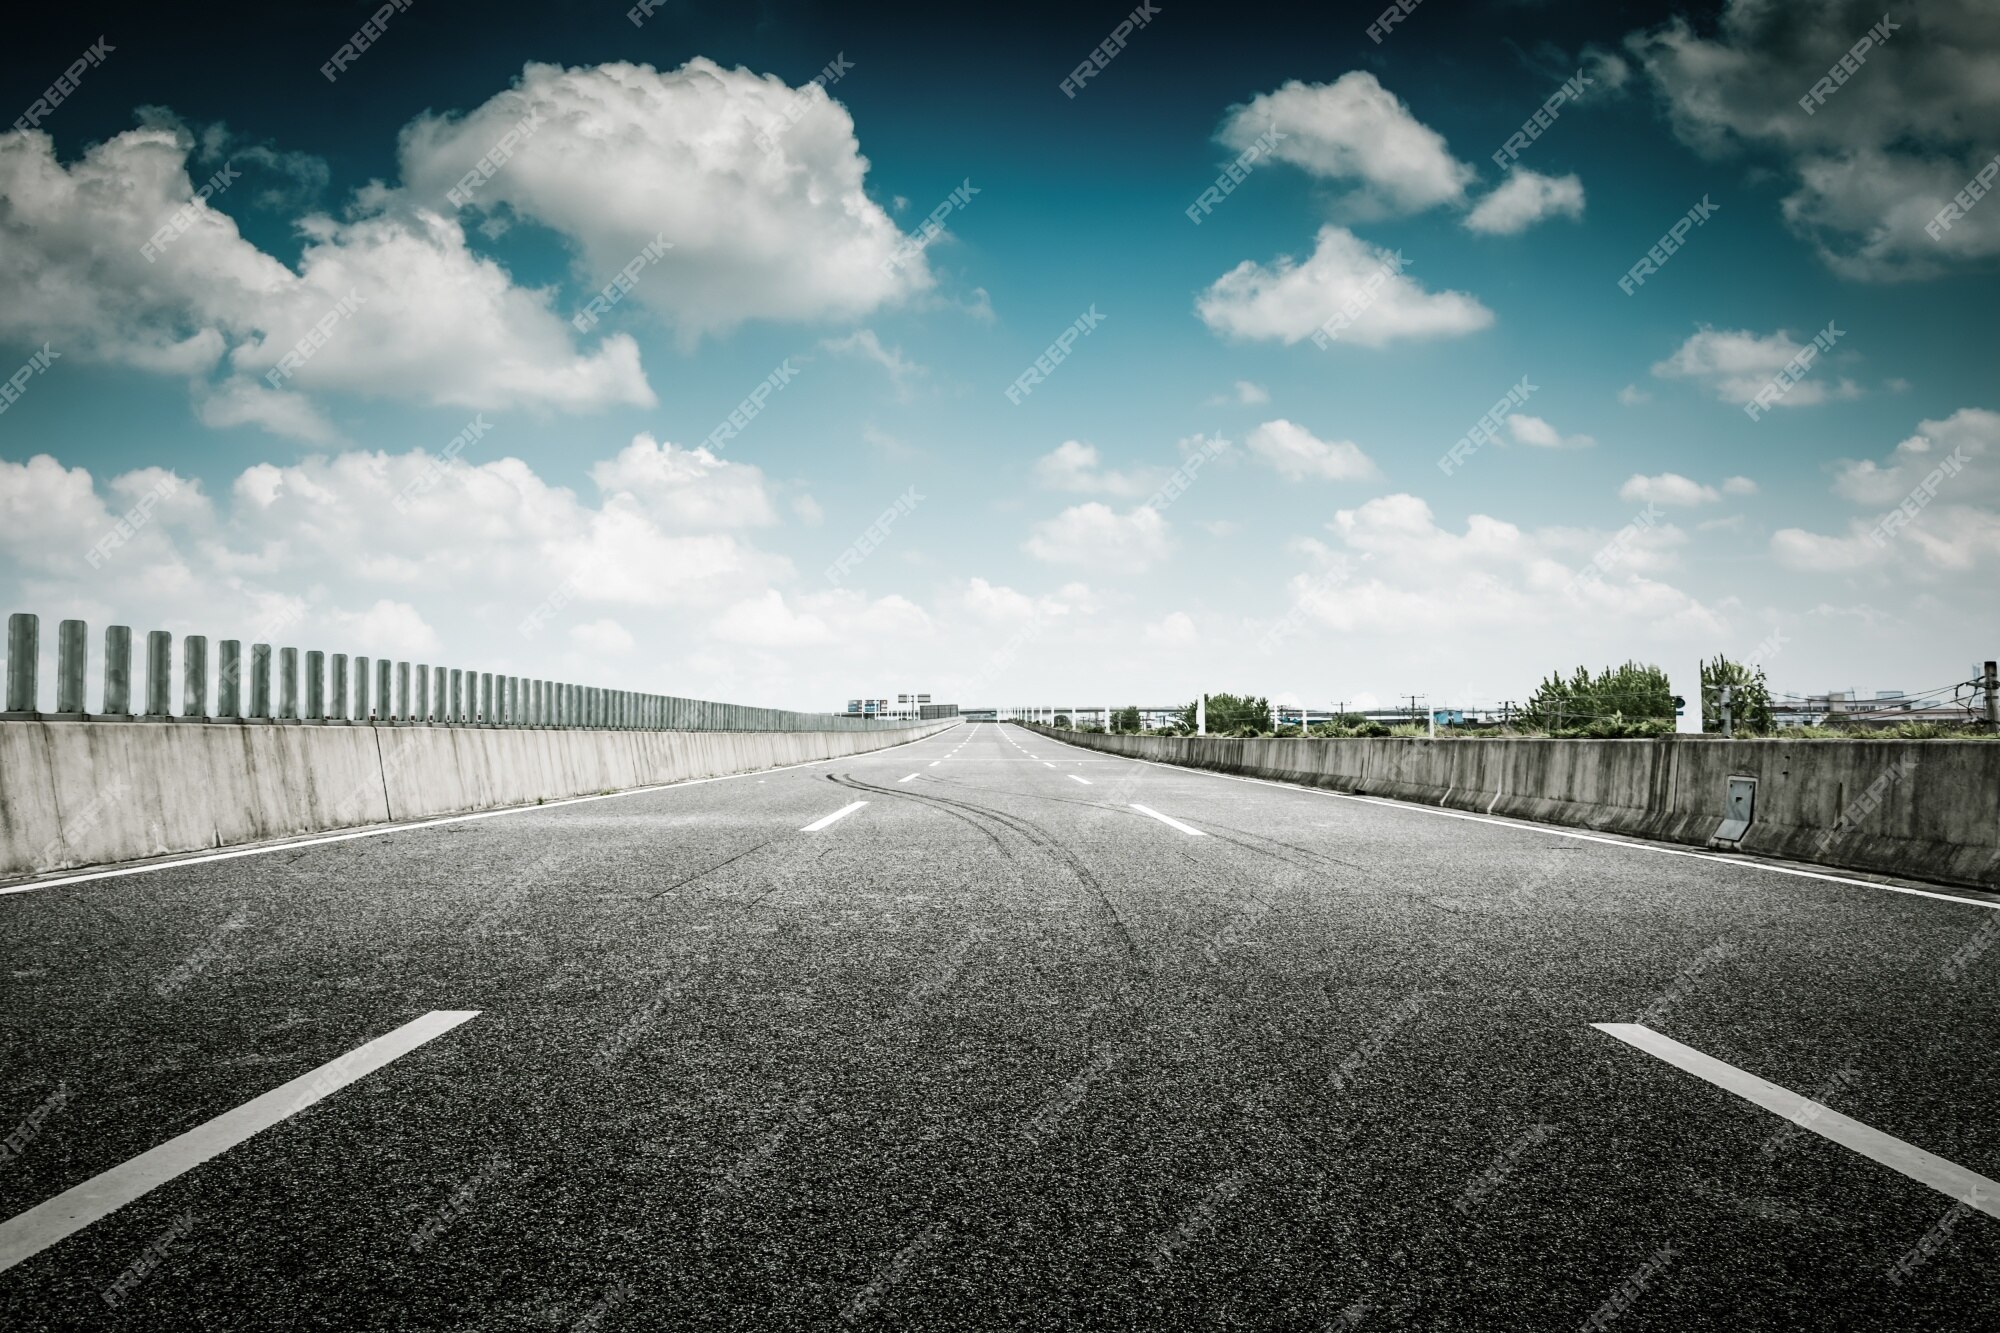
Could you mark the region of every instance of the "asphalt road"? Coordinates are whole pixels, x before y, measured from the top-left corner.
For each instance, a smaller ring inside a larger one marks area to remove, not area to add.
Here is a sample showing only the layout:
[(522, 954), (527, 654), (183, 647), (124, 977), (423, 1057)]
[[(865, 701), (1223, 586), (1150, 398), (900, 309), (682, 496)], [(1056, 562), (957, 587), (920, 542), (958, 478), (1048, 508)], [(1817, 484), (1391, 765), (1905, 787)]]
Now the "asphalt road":
[(1287, 1329), (1989, 1329), (1999, 1325), (2000, 1221), (1591, 1026), (1636, 1022), (1978, 1174), (2000, 1177), (2000, 950), (1994, 909), (1117, 759), (999, 725), (966, 725), (899, 749), (785, 771), (575, 803), (0, 896), (0, 1222), (18, 1215), (435, 1010), (479, 1013), (0, 1273), (0, 1326), (10, 1329), (1282, 1328)]

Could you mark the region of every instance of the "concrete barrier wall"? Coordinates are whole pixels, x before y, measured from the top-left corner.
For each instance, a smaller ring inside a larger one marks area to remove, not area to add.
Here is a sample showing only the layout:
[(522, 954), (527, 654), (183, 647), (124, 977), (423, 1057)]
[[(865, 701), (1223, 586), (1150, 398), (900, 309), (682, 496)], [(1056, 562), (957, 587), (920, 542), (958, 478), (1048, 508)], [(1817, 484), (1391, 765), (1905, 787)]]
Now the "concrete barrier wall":
[(1241, 739), (1087, 734), (1024, 724), (1055, 739), (1137, 758), (1316, 785), (1342, 791), (1705, 846), (1721, 829), (1731, 777), (1756, 779), (1753, 819), (1739, 840), (1720, 844), (1760, 855), (2000, 890), (2000, 741), (1661, 739), (1657, 740), (1427, 739)]
[(956, 722), (935, 722), (889, 730), (733, 731), (607, 731), (410, 726), (0, 721), (0, 876), (20, 875), (424, 817), (491, 809), (606, 791), (750, 771), (871, 751), (929, 735)]

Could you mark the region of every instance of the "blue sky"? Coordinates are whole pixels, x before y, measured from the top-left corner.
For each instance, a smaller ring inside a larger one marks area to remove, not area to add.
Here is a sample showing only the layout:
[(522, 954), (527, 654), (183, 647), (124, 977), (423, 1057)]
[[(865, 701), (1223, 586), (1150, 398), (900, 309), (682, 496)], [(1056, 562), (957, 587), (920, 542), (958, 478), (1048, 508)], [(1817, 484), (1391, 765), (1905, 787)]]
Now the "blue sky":
[[(1928, 688), (1962, 678), (2000, 643), (1990, 586), (2000, 546), (1990, 311), (2000, 204), (1929, 236), (1923, 226), (2000, 148), (2000, 49), (1971, 3), (1912, 10), (1808, 116), (1796, 103), (1882, 16), (1859, 5), (1418, 5), (1376, 43), (1377, 9), (1162, 6), (1072, 98), (1057, 85), (1129, 11), (1070, 6), (951, 16), (889, 5), (859, 18), (808, 5), (661, 6), (635, 26), (622, 6), (537, 15), (417, 1), (331, 82), (319, 69), (372, 13), (367, 5), (186, 21), (157, 11), (45, 24), (8, 52), (2, 97), (40, 123), (0, 136), (0, 360), (59, 354), (0, 415), (0, 588), (10, 609), (416, 659), (778, 705), (821, 708), (914, 685), (964, 702), (1165, 701), (1226, 688), (1322, 702), (1419, 694), (1472, 705), (1522, 697), (1547, 670), (1640, 657), (1682, 670), (1703, 654), (1759, 658), (1782, 690)], [(568, 321), (655, 233), (673, 246), (592, 329)], [(1523, 378), (1536, 387), (1489, 444), (1448, 475), (1438, 460)], [(1326, 349), (1307, 338), (1388, 254), (1408, 262)], [(1758, 420), (1741, 406), (1829, 322), (1840, 336)], [(1631, 294), (1617, 279), (1704, 198), (1717, 210)], [(1006, 388), (1085, 311), (1103, 320), (1018, 404)], [(1197, 226), (1184, 212), (1258, 133), (1282, 135)], [(531, 109), (539, 127), (459, 205), (446, 190)], [(1506, 170), (1490, 154), (1578, 73), (1590, 80)], [(715, 427), (780, 365), (796, 373), (723, 449), (699, 452)], [(266, 373), (350, 289), (365, 300), (274, 388)], [(110, 48), (51, 109), (32, 104), (101, 34)], [(900, 266), (895, 246), (958, 190), (944, 233)], [(145, 259), (137, 249), (185, 204), (190, 225)], [(1208, 462), (1170, 503), (1156, 489), (1190, 456)], [(824, 572), (907, 494), (880, 542)], [(1913, 519), (1878, 543), (1868, 532), (1914, 493)], [(475, 418), (489, 428), (444, 467), (438, 455)], [(188, 200), (225, 163), (242, 174), (209, 200)], [(104, 535), (143, 502), (144, 522), (107, 548)]]

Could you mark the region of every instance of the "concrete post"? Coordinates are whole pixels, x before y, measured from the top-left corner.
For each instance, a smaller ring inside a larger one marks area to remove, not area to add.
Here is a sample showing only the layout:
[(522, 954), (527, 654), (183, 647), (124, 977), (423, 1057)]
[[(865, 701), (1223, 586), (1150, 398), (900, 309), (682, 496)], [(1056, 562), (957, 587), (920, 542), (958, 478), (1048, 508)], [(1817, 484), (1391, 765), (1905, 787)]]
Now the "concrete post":
[(348, 670), (348, 658), (346, 654), (334, 653), (331, 659), (331, 674), (329, 686), (329, 709), (326, 715), (329, 721), (345, 721), (348, 717), (349, 679)]
[(1983, 664), (1985, 703), (1985, 717), (1988, 731), (2000, 736), (2000, 663), (1988, 661)]
[(479, 713), (478, 720), (481, 725), (488, 726), (495, 725), (493, 714), (493, 677), (491, 673), (481, 672), (480, 676), (479, 701)]
[(407, 721), (411, 714), (411, 667), (407, 660), (395, 663), (396, 689), (396, 699), (393, 721)]
[(411, 721), (421, 723), (429, 721), (430, 712), (429, 699), (430, 670), (427, 664), (419, 663), (414, 667), (414, 697)]
[(251, 672), (249, 717), (256, 720), (271, 720), (271, 646), (265, 643), (253, 643), (251, 649)]
[(509, 680), (509, 688), (507, 718), (510, 726), (519, 727), (523, 725), (523, 679), (513, 675)]
[(548, 720), (546, 715), (547, 699), (547, 681), (537, 678), (532, 681), (532, 695), (530, 711), (531, 724), (538, 728), (546, 728)]
[(294, 647), (281, 647), (278, 656), (278, 716), (282, 721), (299, 721), (298, 650)]
[(58, 636), (56, 715), (80, 719), (86, 712), (85, 701), (88, 631), (85, 621), (71, 619), (60, 622)]
[(37, 676), (39, 649), (39, 617), (31, 613), (12, 613), (8, 622), (6, 714), (31, 716), (36, 713), (38, 702)]
[(432, 719), (435, 723), (444, 724), (450, 720), (446, 711), (448, 699), (448, 669), (442, 666), (434, 667), (433, 686)]
[(216, 717), (228, 719), (240, 719), (242, 715), (241, 700), (241, 681), (242, 665), (240, 640), (221, 640), (218, 645), (218, 696)]
[(171, 633), (164, 631), (153, 631), (148, 634), (147, 649), (147, 698), (146, 717), (163, 720), (171, 714), (170, 680), (171, 668)]
[(190, 719), (205, 719), (208, 715), (208, 642), (205, 636), (189, 635), (183, 641), (183, 717)]
[(449, 671), (449, 710), (447, 720), (453, 724), (461, 724), (465, 721), (463, 707), (463, 670), (454, 668)]
[(386, 721), (390, 719), (393, 703), (392, 694), (393, 662), (389, 659), (377, 659), (375, 665), (376, 674), (375, 689), (375, 714), (378, 720)]
[(371, 715), (370, 684), (370, 658), (358, 655), (353, 659), (354, 671), (354, 702), (353, 721), (360, 723), (369, 721)]
[(131, 631), (128, 626), (107, 626), (105, 637), (105, 657), (102, 708), (104, 716), (130, 717), (131, 713)]
[(305, 659), (305, 719), (311, 722), (323, 722), (325, 718), (324, 673), (324, 652), (320, 650), (308, 650)]

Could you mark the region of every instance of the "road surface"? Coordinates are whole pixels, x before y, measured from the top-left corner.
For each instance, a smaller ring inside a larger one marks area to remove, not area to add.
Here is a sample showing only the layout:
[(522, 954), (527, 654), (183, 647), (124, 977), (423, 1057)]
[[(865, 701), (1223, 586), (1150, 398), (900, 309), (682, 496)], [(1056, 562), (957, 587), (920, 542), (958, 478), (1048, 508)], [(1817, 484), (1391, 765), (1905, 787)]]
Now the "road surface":
[(2000, 1227), (1984, 1177), (2000, 1175), (2000, 911), (1561, 831), (1144, 764), (1061, 745), (1008, 725), (963, 725), (909, 746), (815, 765), (174, 865), (0, 896), (0, 1220), (0, 1324), (8, 1328), (591, 1329), (987, 1328), (1578, 1329), (1994, 1328)]

